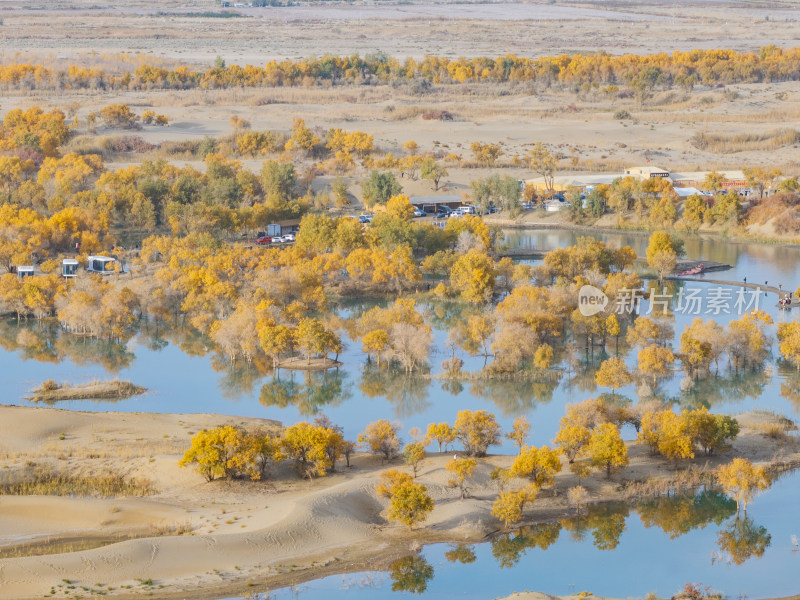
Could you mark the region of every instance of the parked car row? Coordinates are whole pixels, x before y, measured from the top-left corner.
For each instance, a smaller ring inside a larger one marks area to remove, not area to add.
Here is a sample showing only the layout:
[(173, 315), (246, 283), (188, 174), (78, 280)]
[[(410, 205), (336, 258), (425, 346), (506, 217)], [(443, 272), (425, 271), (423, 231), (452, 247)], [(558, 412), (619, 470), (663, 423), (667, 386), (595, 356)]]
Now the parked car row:
[(267, 245), (277, 243), (287, 243), (296, 241), (295, 234), (291, 233), (279, 236), (270, 236), (263, 232), (259, 232), (254, 242), (255, 244), (262, 245)]
[(444, 219), (454, 217), (460, 217), (469, 214), (473, 215), (477, 214), (475, 207), (470, 205), (463, 206), (452, 209), (444, 205), (437, 207), (436, 212), (423, 213), (423, 215), (416, 215), (416, 209), (415, 212), (415, 216), (431, 216), (435, 219)]

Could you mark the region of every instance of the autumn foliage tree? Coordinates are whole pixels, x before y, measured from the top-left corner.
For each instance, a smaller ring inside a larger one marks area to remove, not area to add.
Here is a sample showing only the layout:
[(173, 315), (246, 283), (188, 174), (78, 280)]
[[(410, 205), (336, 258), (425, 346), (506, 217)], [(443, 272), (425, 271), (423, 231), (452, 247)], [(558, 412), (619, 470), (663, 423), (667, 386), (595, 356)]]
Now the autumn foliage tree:
[[(316, 476), (324, 476), (328, 470), (335, 468), (335, 458), (341, 455), (341, 446), (340, 433), (325, 427), (305, 422), (301, 422), (287, 428), (280, 441), (278, 454), (279, 458), (293, 460), (300, 474), (310, 479)], [(330, 444), (334, 444), (333, 461), (327, 451)]]
[(524, 507), (535, 500), (537, 492), (535, 487), (531, 485), (527, 487), (519, 490), (503, 492), (500, 494), (493, 504), (491, 514), (503, 522), (506, 529), (512, 524), (522, 520)]
[(395, 425), (385, 419), (381, 419), (367, 425), (364, 431), (358, 437), (358, 442), (364, 444), (372, 452), (380, 455), (387, 461), (393, 459), (399, 451), (400, 442)]
[(415, 478), (426, 456), (425, 447), (424, 443), (416, 441), (406, 445), (403, 450), (403, 458), (406, 463), (412, 470)]
[(474, 475), (477, 465), (477, 461), (472, 458), (454, 458), (446, 463), (445, 467), (450, 476), (449, 485), (459, 489), (462, 501), (467, 496), (468, 492), (467, 483)]
[(405, 525), (411, 530), (416, 525), (425, 521), (434, 507), (434, 501), (427, 492), (426, 485), (403, 482), (392, 487), (387, 516), (390, 521), (395, 521)]
[(656, 231), (651, 235), (647, 249), (646, 254), (648, 265), (657, 271), (659, 275), (659, 281), (663, 280), (664, 276), (668, 274), (674, 270), (677, 260), (684, 255), (683, 241), (663, 231)]
[(784, 359), (788, 361), (795, 366), (798, 371), (800, 371), (800, 324), (796, 321), (792, 321), (779, 324), (777, 334), (780, 352)]
[(555, 475), (561, 470), (561, 463), (558, 452), (544, 445), (540, 448), (525, 446), (512, 464), (510, 471), (513, 476), (523, 478), (528, 478), (536, 489), (553, 484)]
[(492, 261), (485, 253), (478, 250), (471, 250), (458, 258), (453, 265), (450, 272), (450, 283), (454, 290), (458, 291), (463, 299), (469, 302), (477, 303), (486, 302), (491, 296), (494, 290), (495, 276), (495, 269)]
[(456, 432), (454, 428), (447, 423), (441, 422), (443, 423), (432, 423), (427, 426), (426, 436), (429, 440), (434, 441), (438, 444), (438, 451), (441, 453), (444, 447), (445, 452), (448, 445), (455, 441), (456, 437)]
[(137, 123), (141, 118), (134, 113), (128, 105), (124, 104), (112, 104), (102, 108), (100, 114), (108, 128), (118, 128), (129, 129), (137, 127)]
[(586, 447), (591, 437), (591, 430), (587, 427), (572, 423), (562, 418), (560, 428), (554, 440), (555, 443), (568, 460), (570, 464), (574, 463), (575, 459), (581, 454)]
[(221, 478), (233, 478), (246, 476), (254, 480), (260, 479), (265, 475), (268, 464), (276, 457), (277, 447), (274, 439), (265, 434), (251, 434), (240, 428), (227, 425), (208, 430), (202, 430), (193, 436), (191, 446), (179, 462), (179, 466), (195, 465), (198, 472), (209, 481)]
[(602, 362), (596, 374), (595, 380), (599, 386), (611, 388), (613, 395), (616, 390), (629, 384), (634, 380), (622, 359), (617, 357), (612, 357)]
[(747, 505), (758, 491), (766, 489), (770, 483), (769, 479), (763, 467), (758, 467), (746, 458), (735, 458), (729, 464), (719, 467), (717, 471), (717, 480), (720, 486), (729, 494), (733, 496), (737, 503), (737, 515), (741, 508), (746, 517)]
[(463, 410), (458, 413), (454, 426), (456, 437), (462, 444), (464, 449), (469, 455), (479, 457), (485, 456), (489, 446), (500, 444), (501, 428), (497, 423), (494, 415), (484, 410), (471, 411)]
[(525, 416), (519, 416), (514, 422), (512, 426), (512, 430), (506, 434), (506, 438), (515, 443), (519, 449), (520, 454), (530, 432), (530, 424)]
[(395, 488), (399, 485), (406, 483), (413, 483), (412, 476), (405, 472), (395, 469), (391, 469), (383, 472), (380, 475), (380, 480), (375, 487), (377, 494), (385, 498), (390, 498)]
[(611, 423), (602, 423), (593, 430), (586, 451), (593, 465), (605, 469), (608, 478), (614, 472), (629, 463), (627, 448), (620, 435), (618, 427)]

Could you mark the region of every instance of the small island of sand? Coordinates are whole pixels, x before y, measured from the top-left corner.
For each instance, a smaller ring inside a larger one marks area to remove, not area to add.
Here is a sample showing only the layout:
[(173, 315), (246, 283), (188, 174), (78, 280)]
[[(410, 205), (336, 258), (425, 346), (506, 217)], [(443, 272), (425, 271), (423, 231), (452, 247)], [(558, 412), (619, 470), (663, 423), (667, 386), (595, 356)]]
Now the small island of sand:
[(49, 403), (68, 400), (97, 399), (103, 399), (107, 400), (122, 399), (146, 393), (147, 389), (129, 382), (116, 380), (108, 381), (94, 381), (82, 384), (59, 384), (53, 380), (48, 380), (32, 391), (30, 396), (25, 398), (33, 401)]

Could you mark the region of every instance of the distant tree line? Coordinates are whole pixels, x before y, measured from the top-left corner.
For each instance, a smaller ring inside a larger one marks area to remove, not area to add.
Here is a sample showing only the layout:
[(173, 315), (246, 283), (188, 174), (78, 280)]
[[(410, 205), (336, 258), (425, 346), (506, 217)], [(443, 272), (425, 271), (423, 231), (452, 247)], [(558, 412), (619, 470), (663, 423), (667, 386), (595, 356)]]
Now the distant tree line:
[(761, 48), (758, 53), (719, 49), (640, 55), (628, 54), (617, 56), (606, 53), (562, 55), (530, 58), (508, 54), (494, 58), (482, 57), (452, 59), (438, 56), (427, 56), (422, 59), (392, 57), (380, 52), (359, 56), (326, 56), (298, 60), (268, 61), (264, 66), (244, 65), (228, 65), (220, 58), (209, 68), (196, 70), (184, 65), (172, 69), (144, 63), (132, 71), (108, 71), (74, 65), (61, 71), (44, 65), (17, 63), (0, 66), (0, 86), (4, 89), (138, 89), (164, 88), (179, 89), (310, 85), (326, 82), (333, 84), (376, 83), (384, 84), (415, 79), (438, 83), (493, 82), (533, 82), (547, 86), (560, 85), (605, 85), (607, 93), (615, 93), (622, 84), (638, 92), (675, 86), (691, 89), (695, 85), (707, 85), (755, 82), (795, 81), (800, 79), (800, 48), (781, 48), (771, 45)]

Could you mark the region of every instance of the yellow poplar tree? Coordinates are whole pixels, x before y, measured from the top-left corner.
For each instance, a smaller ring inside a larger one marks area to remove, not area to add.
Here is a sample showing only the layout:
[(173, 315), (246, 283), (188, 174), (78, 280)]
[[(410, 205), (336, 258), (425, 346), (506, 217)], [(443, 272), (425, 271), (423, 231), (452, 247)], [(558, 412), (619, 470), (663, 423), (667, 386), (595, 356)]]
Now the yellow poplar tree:
[(540, 448), (529, 446), (524, 447), (514, 461), (510, 469), (511, 473), (514, 477), (528, 478), (537, 489), (554, 484), (554, 477), (561, 469), (561, 462), (557, 451), (545, 445)]
[(381, 419), (367, 425), (364, 432), (358, 435), (358, 442), (366, 444), (371, 452), (382, 455), (385, 460), (390, 460), (398, 453), (400, 441), (397, 435), (397, 429), (391, 422), (385, 419)]
[(459, 257), (453, 265), (450, 272), (450, 281), (453, 289), (458, 290), (465, 301), (476, 303), (485, 302), (490, 298), (494, 290), (495, 276), (494, 266), (490, 258), (483, 252), (473, 249)]
[(406, 525), (409, 529), (413, 529), (414, 525), (425, 521), (434, 507), (434, 500), (427, 494), (427, 489), (423, 484), (401, 483), (394, 486), (390, 499), (390, 503), (387, 516), (390, 521), (395, 521)]
[(442, 422), (444, 423), (432, 423), (427, 426), (426, 437), (431, 440), (437, 442), (438, 446), (438, 452), (442, 452), (444, 446), (445, 452), (448, 445), (455, 441), (456, 437), (456, 431), (450, 424)]
[(622, 359), (617, 357), (612, 357), (602, 362), (597, 372), (595, 378), (596, 382), (599, 386), (611, 388), (613, 395), (616, 390), (629, 384), (634, 380)]
[(514, 420), (512, 427), (512, 431), (506, 434), (506, 438), (514, 442), (518, 447), (520, 454), (530, 431), (530, 425), (525, 416), (521, 416)]
[(741, 506), (746, 517), (747, 505), (758, 491), (766, 489), (770, 483), (764, 468), (753, 465), (751, 461), (741, 458), (735, 458), (730, 464), (719, 467), (717, 474), (717, 481), (729, 495), (733, 496), (737, 503), (737, 515)]
[(525, 505), (534, 501), (537, 493), (534, 486), (530, 485), (523, 489), (505, 492), (502, 492), (495, 501), (492, 507), (491, 514), (503, 522), (506, 529), (512, 524), (519, 522), (522, 518)]
[(456, 458), (451, 460), (446, 464), (446, 468), (452, 478), (448, 483), (454, 487), (458, 487), (463, 501), (467, 494), (467, 489), (466, 484), (468, 479), (472, 478), (477, 465), (477, 460), (470, 458)]
[(379, 482), (375, 487), (378, 494), (383, 497), (390, 498), (395, 487), (401, 484), (408, 483), (413, 483), (413, 479), (409, 474), (397, 469), (391, 469), (381, 473)]
[(416, 478), (419, 469), (426, 456), (425, 445), (421, 442), (413, 442), (406, 445), (403, 451), (403, 457), (406, 464), (412, 468), (414, 478)]
[(675, 362), (675, 356), (669, 348), (654, 346), (649, 346), (639, 351), (637, 358), (640, 372), (644, 375), (652, 378), (654, 383), (660, 378), (668, 375), (670, 367)]
[(610, 478), (612, 472), (628, 464), (629, 460), (626, 446), (620, 435), (619, 429), (613, 423), (602, 423), (595, 428), (589, 441), (586, 451), (590, 458), (593, 465), (606, 469), (606, 475)]
[(583, 426), (567, 423), (562, 419), (562, 424), (554, 440), (559, 447), (561, 451), (567, 458), (570, 463), (574, 463), (575, 458), (580, 454), (589, 442), (591, 435), (591, 430)]

